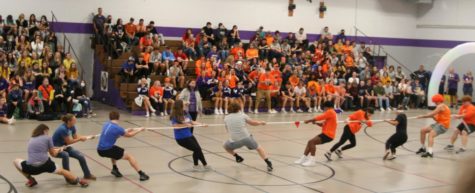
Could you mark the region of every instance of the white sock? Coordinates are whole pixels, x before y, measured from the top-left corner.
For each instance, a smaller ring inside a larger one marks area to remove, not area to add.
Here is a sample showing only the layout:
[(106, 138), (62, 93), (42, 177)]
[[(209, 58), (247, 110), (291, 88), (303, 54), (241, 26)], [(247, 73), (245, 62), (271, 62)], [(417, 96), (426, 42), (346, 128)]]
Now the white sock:
[(431, 155), (433, 152), (433, 151), (432, 147), (430, 147), (429, 146), (428, 151)]
[(425, 145), (423, 143), (421, 147), (422, 149), (426, 149)]

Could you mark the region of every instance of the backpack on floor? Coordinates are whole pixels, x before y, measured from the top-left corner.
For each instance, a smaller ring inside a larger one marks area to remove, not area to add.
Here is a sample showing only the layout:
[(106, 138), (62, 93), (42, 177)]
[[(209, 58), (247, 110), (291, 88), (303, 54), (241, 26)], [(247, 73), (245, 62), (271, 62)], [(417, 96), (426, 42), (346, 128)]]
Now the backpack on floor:
[(58, 116), (56, 114), (52, 113), (42, 113), (44, 114), (40, 114), (37, 116), (37, 120), (40, 121), (46, 121), (57, 120), (58, 118)]

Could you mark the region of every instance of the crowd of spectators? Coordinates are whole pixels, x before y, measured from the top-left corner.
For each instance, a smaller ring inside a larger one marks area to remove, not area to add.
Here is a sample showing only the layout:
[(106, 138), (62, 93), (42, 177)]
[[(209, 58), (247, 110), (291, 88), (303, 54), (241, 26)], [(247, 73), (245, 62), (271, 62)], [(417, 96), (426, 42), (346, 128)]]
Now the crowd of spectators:
[(17, 119), (27, 118), (43, 120), (44, 119), (55, 119), (58, 115), (73, 111), (77, 115), (84, 116), (90, 115), (90, 102), (85, 92), (85, 82), (79, 79), (79, 68), (70, 53), (65, 52), (63, 47), (58, 42), (55, 32), (50, 29), (50, 24), (45, 14), (38, 19), (35, 14), (31, 14), (27, 19), (23, 13), (16, 18), (10, 14), (4, 18), (0, 15), (0, 122), (11, 124)]
[[(123, 48), (138, 47), (141, 53), (131, 57), (123, 64), (120, 74), (123, 82), (140, 82), (136, 103), (146, 109), (147, 115), (154, 114), (167, 115), (167, 109), (181, 91), (194, 83), (202, 99), (214, 101), (214, 114), (227, 114), (227, 106), (230, 101), (239, 101), (247, 112), (259, 113), (259, 106), (264, 98), (268, 113), (285, 112), (321, 112), (323, 101), (333, 101), (338, 111), (349, 110), (372, 106), (382, 111), (390, 111), (397, 107), (410, 108), (426, 108), (427, 90), (431, 74), (422, 64), (416, 72), (409, 72), (401, 66), (387, 65), (377, 67), (371, 48), (363, 42), (356, 42), (346, 36), (344, 28), (334, 35), (328, 27), (324, 27), (316, 40), (310, 42), (303, 27), (294, 33), (286, 33), (266, 31), (263, 26), (258, 27), (248, 44), (241, 40), (238, 26), (226, 27), (222, 22), (215, 26), (209, 21), (198, 32), (188, 28), (183, 33), (181, 46), (174, 50), (169, 47), (161, 50), (160, 46), (164, 46), (164, 40), (151, 21), (146, 27), (142, 18), (137, 25), (132, 17), (125, 26), (119, 17), (116, 24), (111, 24), (112, 16), (104, 17), (100, 8), (94, 20), (97, 37), (115, 37), (113, 42)], [(447, 76), (447, 84), (442, 80), (440, 92), (455, 97), (460, 79), (452, 69)], [(464, 94), (472, 95), (473, 77), (469, 71), (464, 77)], [(151, 75), (167, 76), (163, 84), (158, 80), (150, 80)], [(190, 66), (194, 68), (196, 78), (185, 73)], [(456, 97), (451, 103), (456, 106)]]

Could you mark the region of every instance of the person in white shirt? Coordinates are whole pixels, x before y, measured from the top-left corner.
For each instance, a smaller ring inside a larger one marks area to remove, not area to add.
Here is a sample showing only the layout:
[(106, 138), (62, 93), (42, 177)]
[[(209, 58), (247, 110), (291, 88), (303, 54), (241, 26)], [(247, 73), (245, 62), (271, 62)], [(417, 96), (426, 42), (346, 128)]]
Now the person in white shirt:
[(353, 72), (352, 73), (352, 77), (349, 78), (348, 81), (349, 84), (353, 84), (354, 83), (359, 84), (359, 80), (360, 81), (358, 77), (358, 75), (355, 71)]
[(298, 32), (295, 34), (297, 42), (296, 40), (296, 43), (301, 44), (305, 44), (307, 41), (307, 36), (305, 32), (304, 33), (304, 28), (300, 28)]
[(294, 89), (294, 93), (296, 97), (296, 102), (297, 112), (301, 113), (304, 111), (300, 109), (300, 101), (303, 101), (307, 107), (309, 112), (311, 113), (312, 111), (310, 107), (310, 99), (306, 96), (307, 92), (305, 87), (304, 85), (305, 83), (301, 81), (298, 86), (297, 85)]

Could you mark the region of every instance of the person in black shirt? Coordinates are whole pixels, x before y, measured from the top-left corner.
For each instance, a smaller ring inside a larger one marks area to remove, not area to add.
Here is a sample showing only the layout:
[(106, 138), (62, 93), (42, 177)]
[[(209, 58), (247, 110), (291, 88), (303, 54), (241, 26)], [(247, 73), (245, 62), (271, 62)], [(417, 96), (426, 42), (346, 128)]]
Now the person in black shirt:
[(205, 38), (206, 37), (208, 38), (210, 42), (215, 43), (214, 40), (215, 40), (213, 31), (211, 22), (207, 22), (206, 24), (207, 25), (203, 27), (202, 30), (203, 31), (204, 31)]
[(383, 160), (392, 160), (396, 158), (396, 148), (399, 146), (403, 145), (407, 140), (407, 119), (406, 115), (401, 111), (403, 110), (399, 110), (395, 111), (397, 113), (397, 117), (393, 120), (385, 120), (385, 123), (386, 122), (395, 126), (396, 126), (396, 133), (391, 136), (386, 142), (386, 152), (383, 158)]
[(418, 70), (414, 72), (415, 78), (416, 79), (418, 79), (422, 86), (425, 91), (426, 86), (427, 86), (430, 79), (430, 72), (425, 70), (424, 65), (420, 65), (419, 69)]

